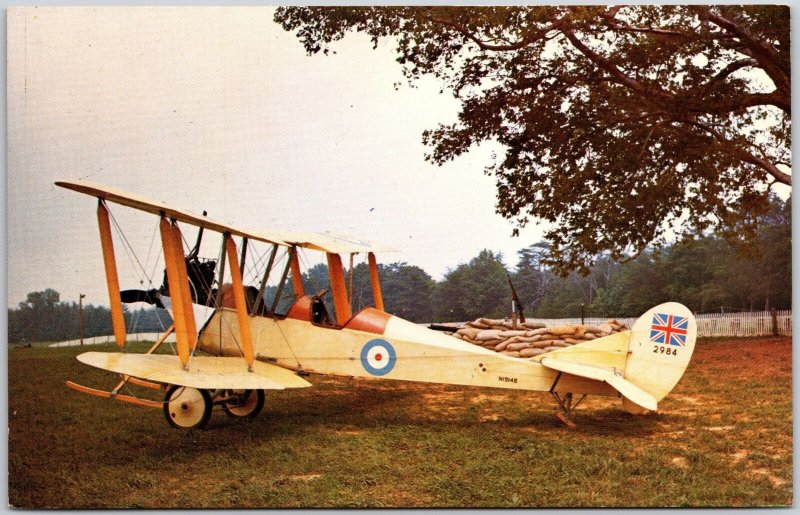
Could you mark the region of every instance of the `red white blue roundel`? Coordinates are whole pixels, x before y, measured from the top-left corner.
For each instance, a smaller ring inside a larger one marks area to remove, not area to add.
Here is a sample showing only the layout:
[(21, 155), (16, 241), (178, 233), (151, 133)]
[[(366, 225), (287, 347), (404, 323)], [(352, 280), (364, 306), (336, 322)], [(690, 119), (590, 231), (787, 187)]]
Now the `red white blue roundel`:
[(388, 341), (381, 339), (373, 339), (366, 343), (362, 348), (360, 357), (362, 365), (366, 371), (375, 376), (382, 376), (390, 372), (393, 368), (396, 362), (396, 353), (392, 345)]

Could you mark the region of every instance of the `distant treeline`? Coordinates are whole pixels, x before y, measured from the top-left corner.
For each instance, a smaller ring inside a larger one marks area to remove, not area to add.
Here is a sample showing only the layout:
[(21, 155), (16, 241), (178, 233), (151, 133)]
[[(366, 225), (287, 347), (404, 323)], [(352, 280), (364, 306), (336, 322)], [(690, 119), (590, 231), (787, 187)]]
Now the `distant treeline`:
[[(80, 319), (78, 303), (61, 302), (59, 293), (51, 289), (42, 291), (29, 293), (25, 302), (20, 303), (17, 309), (8, 309), (8, 339), (10, 343), (50, 341), (60, 341), (79, 338)], [(172, 323), (170, 315), (164, 310), (149, 307), (135, 310), (124, 309), (125, 323), (130, 332), (161, 332)], [(83, 306), (84, 336), (88, 337), (112, 334), (111, 316), (109, 308), (88, 304)]]
[[(417, 322), (467, 321), (479, 317), (503, 317), (511, 314), (511, 294), (506, 273), (510, 275), (527, 316), (545, 318), (598, 317), (637, 317), (654, 305), (668, 301), (681, 302), (695, 312), (746, 311), (791, 308), (791, 204), (774, 197), (770, 211), (759, 220), (758, 249), (736, 249), (718, 234), (710, 234), (663, 248), (658, 252), (648, 251), (621, 264), (601, 255), (588, 275), (572, 274), (566, 278), (558, 278), (541, 262), (549, 250), (543, 242), (519, 250), (514, 270), (510, 270), (500, 253), (484, 250), (471, 260), (448, 271), (442, 281), (436, 282), (419, 267), (398, 263), (378, 267), (387, 311)], [(367, 266), (363, 263), (354, 269), (354, 309), (371, 303), (371, 293)], [(316, 289), (328, 287), (326, 265), (318, 265), (303, 276), (304, 283), (312, 283)]]
[[(401, 262), (378, 266), (386, 311), (415, 322), (465, 321), (479, 317), (501, 317), (511, 315), (511, 295), (506, 273), (511, 277), (527, 316), (544, 318), (587, 317), (633, 317), (662, 302), (677, 301), (700, 313), (727, 311), (747, 311), (791, 308), (791, 203), (775, 198), (770, 212), (761, 218), (758, 235), (759, 246), (748, 254), (734, 248), (719, 235), (712, 234), (663, 248), (658, 252), (646, 252), (623, 263), (612, 262), (608, 257), (600, 256), (588, 276), (573, 274), (562, 280), (541, 263), (548, 250), (544, 243), (534, 244), (519, 251), (514, 269), (510, 271), (501, 254), (485, 249), (469, 261), (449, 270), (439, 283), (421, 268)], [(31, 292), (17, 309), (9, 309), (9, 341), (54, 341), (78, 338), (78, 304), (60, 302), (58, 291)], [(166, 311), (149, 307), (124, 313), (130, 332), (160, 331), (172, 322)], [(368, 266), (362, 263), (354, 267), (352, 296), (353, 312), (373, 303)], [(85, 337), (112, 333), (109, 308), (88, 305), (84, 307)], [(306, 292), (313, 294), (329, 287), (327, 266), (319, 263), (302, 274)], [(276, 310), (285, 313), (292, 301), (290, 279)], [(266, 290), (267, 305), (271, 305), (276, 291), (272, 286)], [(335, 313), (329, 291), (324, 297), (330, 312)]]

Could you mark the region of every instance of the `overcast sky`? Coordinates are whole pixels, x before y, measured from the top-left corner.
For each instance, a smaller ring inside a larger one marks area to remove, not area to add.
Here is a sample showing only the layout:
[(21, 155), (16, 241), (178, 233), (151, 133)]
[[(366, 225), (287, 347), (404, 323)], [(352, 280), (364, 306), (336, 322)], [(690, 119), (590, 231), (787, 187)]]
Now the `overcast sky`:
[[(308, 57), (295, 37), (272, 22), (272, 8), (14, 8), (8, 15), (8, 303), (13, 307), (30, 292), (54, 287), (65, 301), (76, 301), (79, 292), (87, 293), (87, 303), (107, 304), (93, 198), (53, 186), (56, 179), (85, 178), (154, 198), (196, 212), (208, 209), (210, 217), (247, 226), (347, 233), (395, 246), (403, 252), (378, 256), (385, 263), (401, 260), (422, 267), (436, 279), (485, 248), (503, 252), (507, 264), (514, 266), (518, 249), (540, 240), (542, 229), (532, 226), (513, 239), (511, 223), (495, 213), (495, 180), (482, 174), (493, 149), (487, 144), (441, 168), (425, 162), (421, 131), (455, 119), (458, 103), (432, 79), (418, 82), (416, 88), (392, 86), (403, 79), (390, 46), (384, 44), (374, 51), (367, 38), (357, 34), (335, 45), (338, 55)], [(142, 261), (148, 252), (157, 219), (112, 204), (112, 211)], [(122, 288), (137, 287), (137, 272), (117, 242)], [(203, 247), (207, 257), (214, 257), (217, 249)]]

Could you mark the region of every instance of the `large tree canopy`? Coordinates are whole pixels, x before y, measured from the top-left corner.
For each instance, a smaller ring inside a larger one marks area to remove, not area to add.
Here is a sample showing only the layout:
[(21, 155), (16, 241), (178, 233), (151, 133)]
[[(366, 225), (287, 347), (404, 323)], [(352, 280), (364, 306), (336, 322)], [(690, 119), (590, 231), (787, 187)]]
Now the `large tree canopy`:
[(768, 193), (774, 183), (791, 185), (790, 126), (790, 27), (788, 6), (755, 6), (407, 7), (287, 7), (278, 9), (274, 19), (289, 31), (294, 31), (309, 53), (328, 52), (331, 43), (354, 31), (367, 33), (375, 43), (386, 37), (396, 45), (400, 65), (410, 82), (426, 74), (437, 76), (462, 104), (457, 121), (425, 132), (422, 139), (431, 149), (426, 159), (441, 165), (484, 141), (498, 141), (505, 151), (485, 168), (497, 180), (497, 212), (516, 223), (515, 233), (533, 218), (553, 223), (546, 236), (552, 248), (548, 261), (562, 274), (572, 269), (587, 270), (598, 253), (608, 250), (614, 260), (642, 252), (649, 244), (662, 245), (671, 234), (681, 235), (714, 228), (736, 243), (753, 243), (759, 217), (768, 211)]

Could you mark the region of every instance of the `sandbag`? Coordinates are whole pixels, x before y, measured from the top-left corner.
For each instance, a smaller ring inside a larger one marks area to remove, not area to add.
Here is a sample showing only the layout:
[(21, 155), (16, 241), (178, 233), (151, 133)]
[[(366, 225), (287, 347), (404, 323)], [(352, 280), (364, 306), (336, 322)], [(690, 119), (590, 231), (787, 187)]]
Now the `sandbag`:
[(606, 323), (599, 325), (598, 327), (602, 333), (610, 334), (614, 329), (610, 324)]
[(529, 348), (531, 344), (526, 342), (517, 342), (511, 344), (506, 347), (506, 350), (511, 351), (518, 351), (527, 348)]
[(482, 341), (486, 341), (499, 338), (501, 331), (496, 329), (486, 329), (481, 331), (475, 336), (475, 340)]
[(468, 336), (473, 339), (477, 336), (477, 334), (481, 332), (482, 329), (471, 327), (466, 327), (458, 330), (456, 333), (457, 334), (464, 336), (464, 335)]
[(490, 319), (486, 318), (480, 318), (475, 321), (478, 322), (491, 326), (497, 326), (502, 325), (503, 321), (503, 320)]
[(505, 350), (507, 346), (511, 344), (510, 340), (506, 340), (496, 345), (493, 349), (494, 351), (499, 352)]
[(576, 327), (569, 325), (562, 326), (557, 326), (548, 328), (548, 330), (551, 334), (558, 335), (570, 335), (575, 333)]
[(525, 321), (522, 325), (529, 329), (537, 329), (546, 327), (546, 324), (542, 323), (535, 322), (531, 322)]
[(507, 331), (502, 331), (498, 336), (507, 338), (519, 336), (524, 336), (526, 335), (526, 331), (516, 330), (505, 330)]
[(527, 348), (520, 351), (520, 357), (533, 357), (544, 353), (546, 352), (542, 349), (534, 348)]

